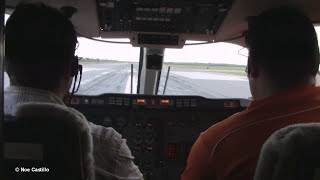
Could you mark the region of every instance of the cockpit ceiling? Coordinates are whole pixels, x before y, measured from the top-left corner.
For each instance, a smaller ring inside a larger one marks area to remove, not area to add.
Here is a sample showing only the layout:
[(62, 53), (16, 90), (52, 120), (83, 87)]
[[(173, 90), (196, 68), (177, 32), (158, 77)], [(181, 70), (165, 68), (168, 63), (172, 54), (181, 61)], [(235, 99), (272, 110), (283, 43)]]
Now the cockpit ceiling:
[[(77, 13), (73, 15), (71, 19), (75, 26), (78, 33), (90, 37), (115, 38), (130, 38), (131, 42), (134, 46), (140, 46), (141, 39), (138, 37), (144, 37), (143, 42), (157, 41), (161, 43), (161, 47), (175, 47), (175, 45), (166, 45), (166, 41), (170, 44), (178, 44), (177, 47), (183, 47), (185, 40), (196, 40), (209, 41), (216, 40), (221, 41), (241, 35), (247, 28), (246, 17), (258, 14), (264, 10), (285, 5), (286, 6), (292, 6), (302, 10), (310, 17), (313, 22), (320, 22), (320, 0), (288, 0), (284, 1), (274, 0), (27, 0), (26, 2), (40, 2), (59, 8), (66, 6), (71, 6), (77, 9)], [(20, 0), (6, 0), (6, 4), (7, 8), (15, 7)], [(239, 39), (231, 42), (243, 45), (243, 39)]]
[(97, 0), (97, 5), (99, 17), (100, 27), (104, 32), (117, 31), (155, 32), (166, 33), (175, 33), (182, 34), (180, 33), (201, 34), (215, 34), (222, 22), (228, 11), (231, 7), (233, 0), (152, 0), (154, 1), (146, 0), (101, 0)]
[(5, 0), (7, 9), (6, 12), (11, 13), (12, 9), (16, 7), (16, 5), (22, 2), (34, 3), (35, 2), (41, 2), (47, 5), (60, 9), (63, 7), (67, 7), (69, 6), (73, 7), (77, 9), (76, 13), (72, 16), (71, 20), (73, 23), (75, 27), (77, 32), (84, 35), (88, 37), (101, 37), (100, 33), (101, 31), (99, 27), (99, 23), (97, 13), (96, 5), (96, 1), (94, 0)]
[[(315, 25), (316, 24), (320, 23), (320, 0), (235, 0), (230, 11), (224, 21), (215, 35), (215, 40), (220, 41), (241, 35), (245, 31), (248, 29), (246, 19), (249, 16), (255, 16), (268, 9), (275, 8), (283, 6), (287, 6), (299, 9), (307, 15)], [(232, 41), (231, 43), (239, 44), (244, 46), (244, 42), (243, 38)]]

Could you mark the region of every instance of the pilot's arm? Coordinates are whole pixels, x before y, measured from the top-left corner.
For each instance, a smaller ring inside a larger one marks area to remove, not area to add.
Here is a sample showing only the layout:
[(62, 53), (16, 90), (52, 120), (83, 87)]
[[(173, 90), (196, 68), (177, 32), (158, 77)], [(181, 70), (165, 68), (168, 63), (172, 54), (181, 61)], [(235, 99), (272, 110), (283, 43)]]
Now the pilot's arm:
[(120, 134), (112, 128), (108, 128), (90, 123), (93, 139), (93, 153), (95, 161), (95, 166), (96, 180), (106, 179), (133, 180), (138, 180), (143, 179), (143, 175), (138, 168), (133, 162), (134, 158), (131, 154), (131, 152), (126, 144), (126, 140), (122, 138), (121, 134)]

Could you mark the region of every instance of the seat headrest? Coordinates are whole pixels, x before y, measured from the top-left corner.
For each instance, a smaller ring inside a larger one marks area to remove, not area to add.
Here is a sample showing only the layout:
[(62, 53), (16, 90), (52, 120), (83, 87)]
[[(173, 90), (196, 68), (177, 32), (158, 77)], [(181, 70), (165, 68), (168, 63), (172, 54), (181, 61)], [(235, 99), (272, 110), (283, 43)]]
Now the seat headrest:
[(270, 136), (264, 144), (261, 150), (257, 166), (256, 168), (254, 180), (280, 180), (295, 179), (300, 168), (300, 163), (299, 159), (304, 158), (305, 155), (309, 156), (311, 153), (312, 157), (315, 154), (320, 157), (320, 123), (307, 123), (305, 124), (297, 124), (288, 126), (277, 131)]
[(15, 118), (19, 119), (21, 121), (26, 121), (34, 119), (37, 119), (37, 121), (46, 121), (41, 124), (50, 124), (47, 126), (54, 128), (55, 125), (59, 126), (64, 125), (76, 130), (79, 135), (81, 139), (81, 151), (83, 155), (83, 165), (86, 172), (87, 176), (90, 180), (94, 180), (94, 167), (93, 148), (93, 144), (92, 137), (89, 124), (85, 117), (79, 112), (71, 108), (61, 105), (50, 103), (20, 103), (17, 107), (14, 113)]

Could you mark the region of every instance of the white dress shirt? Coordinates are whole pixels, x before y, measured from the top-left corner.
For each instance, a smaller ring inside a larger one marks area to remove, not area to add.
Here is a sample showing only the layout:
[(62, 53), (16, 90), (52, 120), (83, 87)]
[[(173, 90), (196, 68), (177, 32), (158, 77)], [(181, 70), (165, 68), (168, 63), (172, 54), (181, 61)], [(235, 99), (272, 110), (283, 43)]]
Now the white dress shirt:
[[(89, 122), (90, 127), (93, 140), (93, 154), (95, 162), (95, 166), (96, 180), (110, 179), (119, 180), (138, 180), (143, 179), (143, 176), (133, 161), (134, 157), (132, 156), (130, 151), (126, 143), (126, 140), (122, 138), (121, 134), (120, 134), (112, 128), (108, 127), (108, 128), (98, 125)], [(26, 87), (16, 86), (10, 86), (5, 89), (4, 98), (4, 113), (7, 115), (14, 115), (17, 104), (27, 102), (38, 102), (53, 103), (63, 105), (65, 105), (61, 99), (53, 93), (45, 90), (38, 89)], [(71, 109), (67, 105), (66, 108)]]

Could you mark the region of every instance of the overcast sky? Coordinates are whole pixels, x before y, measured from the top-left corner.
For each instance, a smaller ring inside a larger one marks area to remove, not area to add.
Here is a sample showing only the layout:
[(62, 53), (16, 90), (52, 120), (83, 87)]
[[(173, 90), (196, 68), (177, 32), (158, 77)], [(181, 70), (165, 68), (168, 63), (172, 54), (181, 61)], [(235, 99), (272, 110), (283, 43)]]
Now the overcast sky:
[[(225, 43), (219, 43), (215, 44), (205, 45), (190, 46), (186, 46), (182, 49), (166, 49), (165, 52), (164, 62), (192, 62), (215, 63), (242, 64), (246, 64), (246, 57), (238, 55), (238, 51), (243, 48), (241, 46)], [(79, 47), (77, 51), (78, 56), (85, 57), (90, 57), (94, 58), (118, 60), (138, 62), (139, 60), (139, 48), (133, 47), (131, 45), (115, 44), (105, 43), (101, 42), (97, 42), (83, 38), (78, 38), (79, 43)], [(118, 41), (122, 39), (113, 39), (113, 41)], [(246, 54), (244, 49), (242, 53)]]
[[(243, 56), (243, 55), (247, 55), (247, 50), (241, 46), (228, 43), (215, 43), (217, 44), (212, 44), (192, 46), (186, 46), (182, 49), (166, 49), (165, 52), (164, 62), (189, 62), (212, 63), (218, 63), (233, 64), (246, 65), (247, 61), (247, 57)], [(79, 43), (79, 47), (77, 51), (78, 56), (105, 59), (128, 61), (139, 62), (139, 48), (133, 47), (131, 45), (115, 44), (105, 43), (101, 42), (97, 42), (83, 38), (78, 38)], [(320, 27), (316, 27), (317, 34), (320, 38)], [(125, 41), (122, 39), (112, 39), (115, 41)], [(242, 55), (238, 55), (239, 50)]]
[[(235, 64), (246, 65), (247, 58), (238, 54), (238, 52), (241, 48), (240, 54), (247, 54), (246, 49), (240, 46), (228, 43), (218, 43), (214, 44), (192, 46), (186, 46), (182, 49), (166, 49), (165, 52), (164, 62), (189, 62), (212, 63), (218, 63)], [(99, 42), (83, 38), (78, 38), (79, 44), (76, 54), (81, 57), (85, 57), (94, 58), (116, 60), (122, 61), (126, 61), (139, 62), (139, 48), (133, 47), (129, 44), (114, 44)], [(114, 41), (125, 41), (127, 40), (121, 39), (111, 39)], [(320, 29), (318, 26), (316, 29), (319, 36), (320, 36)], [(6, 19), (8, 18), (6, 15)]]

